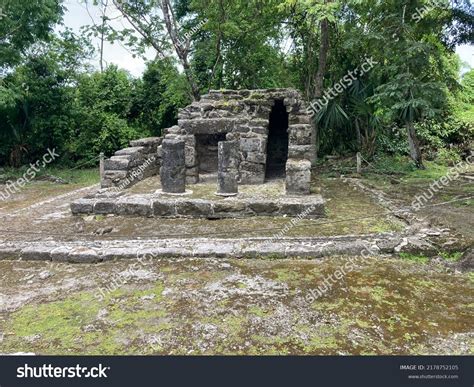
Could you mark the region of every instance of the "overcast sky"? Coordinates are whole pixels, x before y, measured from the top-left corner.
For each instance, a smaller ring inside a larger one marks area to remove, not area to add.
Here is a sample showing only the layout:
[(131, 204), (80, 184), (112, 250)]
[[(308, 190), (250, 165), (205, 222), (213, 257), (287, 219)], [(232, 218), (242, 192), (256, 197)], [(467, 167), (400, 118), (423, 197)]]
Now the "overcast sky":
[[(128, 49), (117, 43), (115, 44), (106, 43), (104, 54), (105, 62), (109, 64), (115, 64), (121, 68), (125, 69), (135, 76), (140, 76), (143, 72), (145, 68), (145, 61), (141, 58), (133, 58), (132, 54)], [(99, 17), (100, 13), (97, 8), (90, 6), (88, 8), (79, 0), (66, 0), (65, 2), (67, 9), (64, 19), (65, 25), (71, 28), (76, 32), (79, 32), (81, 26), (91, 24), (91, 16), (97, 21), (101, 19)], [(457, 51), (462, 61), (466, 63), (472, 68), (474, 68), (474, 46), (470, 45), (458, 46)], [(126, 21), (114, 21), (116, 28), (125, 27), (131, 28), (126, 25)], [(145, 56), (151, 60), (154, 56), (154, 51), (150, 49)], [(98, 59), (92, 63), (98, 68), (99, 64)], [(117, 16), (118, 10), (113, 14), (108, 16)], [(98, 42), (96, 41), (94, 43), (98, 48)]]

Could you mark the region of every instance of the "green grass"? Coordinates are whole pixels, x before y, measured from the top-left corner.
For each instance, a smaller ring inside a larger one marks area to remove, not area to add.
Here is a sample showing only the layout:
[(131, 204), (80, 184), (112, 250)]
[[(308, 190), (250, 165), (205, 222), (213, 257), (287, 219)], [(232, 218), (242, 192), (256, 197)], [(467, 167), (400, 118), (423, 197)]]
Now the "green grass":
[(384, 173), (391, 172), (404, 175), (408, 174), (416, 170), (414, 163), (407, 157), (403, 156), (384, 156), (382, 157), (377, 157), (371, 164), (373, 168), (371, 168), (371, 172), (380, 172)]
[(420, 263), (425, 264), (429, 262), (429, 258), (421, 254), (401, 253), (399, 255), (401, 259), (412, 262)]
[(426, 169), (422, 170), (418, 169), (411, 171), (406, 177), (407, 179), (434, 180), (438, 179), (447, 174), (449, 168), (443, 165), (440, 165), (433, 162), (425, 161), (424, 164)]
[[(99, 183), (100, 179), (99, 174), (99, 168), (85, 169), (67, 169), (51, 168), (45, 170), (43, 174), (51, 175), (65, 180), (72, 184), (87, 185), (91, 185)], [(42, 175), (40, 172), (40, 176)]]
[[(35, 179), (39, 179), (43, 176), (49, 175), (60, 178), (71, 184), (84, 185), (91, 185), (99, 183), (99, 168), (79, 169), (74, 169), (51, 167), (39, 171)], [(0, 171), (0, 183), (3, 181), (13, 180), (14, 181), (22, 177), (27, 172), (28, 168), (26, 167), (22, 167), (20, 168), (5, 168)]]
[(439, 255), (444, 259), (451, 262), (456, 262), (460, 260), (462, 258), (463, 254), (462, 252), (440, 252)]
[(402, 175), (404, 181), (411, 180), (436, 180), (447, 174), (449, 167), (432, 161), (424, 161), (425, 169), (417, 169), (412, 161), (408, 157), (402, 156), (394, 156), (392, 157), (382, 157), (373, 162), (371, 172), (378, 173), (391, 173)]

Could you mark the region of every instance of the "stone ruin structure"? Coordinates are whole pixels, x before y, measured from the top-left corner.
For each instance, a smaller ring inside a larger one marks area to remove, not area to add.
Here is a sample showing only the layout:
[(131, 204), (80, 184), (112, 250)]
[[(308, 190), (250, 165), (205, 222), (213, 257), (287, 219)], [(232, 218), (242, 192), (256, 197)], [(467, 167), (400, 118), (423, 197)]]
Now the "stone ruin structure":
[[(299, 92), (292, 89), (270, 89), (268, 90), (213, 91), (180, 111), (178, 125), (164, 130), (164, 137), (138, 140), (131, 143), (132, 147), (117, 152), (115, 156), (106, 161), (103, 187), (116, 186), (132, 174), (134, 168), (138, 168), (152, 152), (153, 148), (158, 147), (155, 163), (147, 169), (147, 175), (158, 173), (163, 155), (162, 140), (184, 141), (186, 184), (195, 184), (199, 182), (199, 175), (203, 173), (218, 172), (219, 142), (232, 141), (237, 142), (238, 150), (238, 160), (233, 161), (237, 169), (238, 184), (263, 184), (266, 179), (277, 176), (286, 177), (286, 192), (291, 195), (310, 195), (311, 155), (311, 118), (306, 110), (306, 106)], [(161, 166), (165, 179), (169, 174), (169, 168), (174, 168), (176, 163), (171, 161)], [(169, 155), (177, 160), (181, 155), (170, 150)]]
[[(200, 100), (179, 111), (178, 125), (164, 130), (163, 136), (132, 141), (130, 147), (116, 152), (114, 156), (103, 162), (101, 169), (101, 185), (107, 192), (77, 201), (70, 206), (74, 214), (92, 213), (165, 217), (193, 217), (216, 218), (247, 216), (295, 216), (304, 211), (308, 217), (324, 217), (324, 201), (321, 196), (312, 194), (310, 189), (312, 148), (311, 144), (312, 124), (305, 103), (298, 91), (291, 89), (270, 89), (266, 90), (233, 90), (211, 91)], [(278, 197), (252, 197), (238, 195), (240, 186), (261, 185), (276, 178), (285, 179), (285, 188)], [(159, 174), (162, 188), (155, 193), (121, 197), (117, 200), (110, 196), (111, 192), (119, 193), (143, 179), (143, 178)], [(190, 198), (192, 186), (199, 183), (203, 175), (217, 174), (217, 182), (214, 198)]]
[(217, 171), (218, 162), (218, 142), (223, 141), (238, 141), (240, 161), (239, 168), (239, 184), (263, 184), (266, 178), (287, 175), (287, 193), (292, 194), (310, 194), (309, 187), (311, 163), (311, 118), (307, 113), (305, 104), (299, 92), (291, 89), (272, 89), (270, 90), (212, 91), (187, 107), (180, 111), (178, 125), (165, 131), (165, 138), (181, 138), (186, 143), (186, 166), (188, 183), (199, 182), (199, 173)]

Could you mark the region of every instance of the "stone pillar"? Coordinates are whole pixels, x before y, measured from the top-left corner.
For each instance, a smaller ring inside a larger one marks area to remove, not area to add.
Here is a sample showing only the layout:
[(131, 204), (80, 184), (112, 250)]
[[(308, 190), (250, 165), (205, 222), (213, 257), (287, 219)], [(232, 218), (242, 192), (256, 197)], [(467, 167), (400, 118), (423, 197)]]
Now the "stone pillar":
[(187, 135), (178, 137), (186, 142), (185, 143), (186, 182), (188, 184), (197, 184), (199, 181), (199, 163), (197, 155), (196, 143), (196, 139), (195, 135)]
[(185, 153), (185, 142), (183, 141), (171, 139), (165, 139), (162, 144), (162, 164), (160, 170), (160, 176), (163, 193), (185, 193), (186, 187), (186, 176)]
[(305, 160), (289, 159), (286, 165), (286, 191), (287, 195), (310, 195), (311, 171), (311, 163), (309, 160)]
[(218, 180), (217, 195), (224, 196), (234, 196), (238, 194), (239, 163), (240, 163), (239, 145), (239, 141), (222, 141), (218, 143)]

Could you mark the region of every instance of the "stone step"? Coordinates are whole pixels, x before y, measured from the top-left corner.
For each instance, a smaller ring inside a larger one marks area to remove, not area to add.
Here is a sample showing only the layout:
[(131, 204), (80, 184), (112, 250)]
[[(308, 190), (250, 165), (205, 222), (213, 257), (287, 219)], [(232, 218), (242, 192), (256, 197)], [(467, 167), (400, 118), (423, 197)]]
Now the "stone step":
[(157, 146), (161, 144), (162, 140), (162, 137), (150, 137), (148, 138), (144, 138), (136, 140), (134, 140), (130, 142), (130, 146), (133, 148), (141, 147), (152, 148)]
[(230, 239), (210, 237), (206, 238), (182, 238), (119, 240), (87, 240), (70, 242), (64, 241), (6, 242), (0, 240), (0, 260), (23, 260), (46, 261), (81, 263), (95, 263), (118, 259), (149, 259), (182, 257), (195, 258), (258, 258), (271, 257), (312, 259), (342, 255), (359, 257), (360, 261), (382, 254), (391, 254), (404, 249), (409, 249), (417, 246), (417, 235), (407, 238), (400, 234), (374, 234), (363, 236), (357, 236), (306, 238), (236, 238)]
[(184, 197), (171, 198), (167, 195), (159, 196), (150, 194), (125, 196), (118, 200), (114, 198), (99, 198), (81, 199), (71, 203), (71, 210), (74, 215), (87, 214), (98, 214), (105, 215), (109, 214), (142, 217), (169, 218), (202, 218), (209, 219), (240, 218), (260, 216), (280, 216), (314, 218), (325, 217), (325, 202), (321, 195), (299, 196), (287, 196), (280, 199), (246, 199), (232, 198), (211, 200), (195, 199)]

